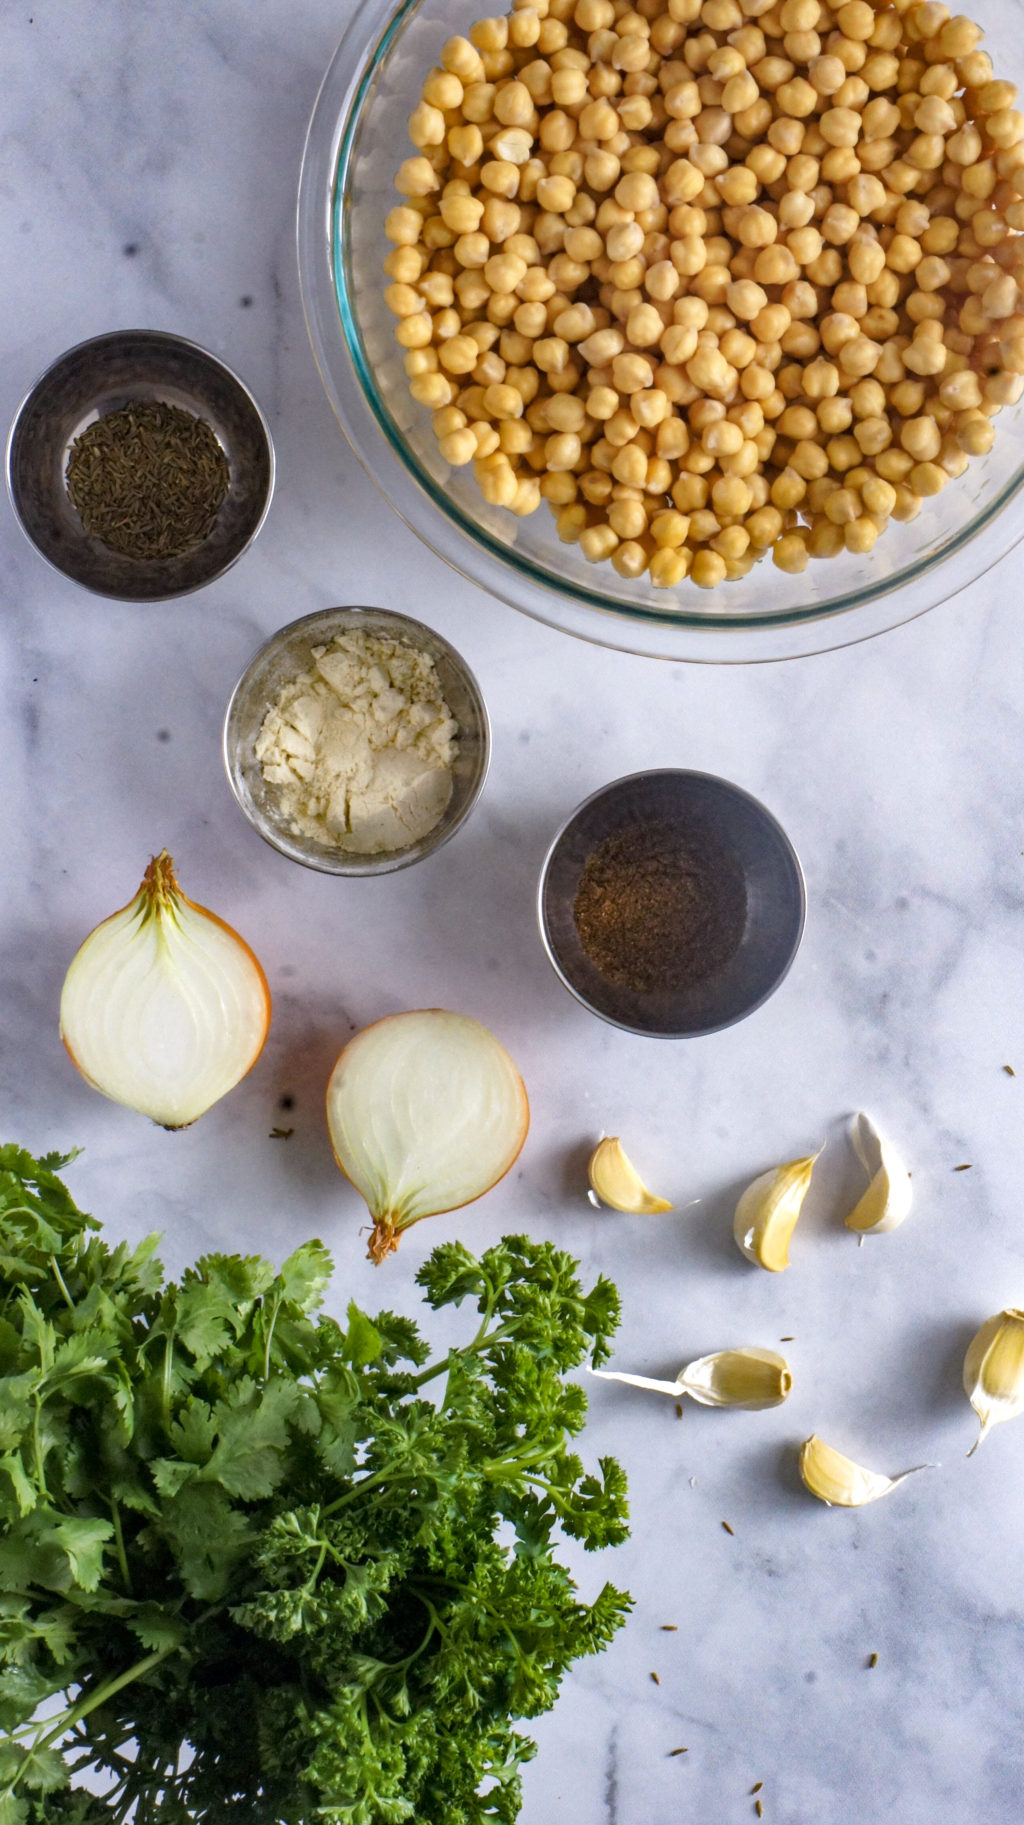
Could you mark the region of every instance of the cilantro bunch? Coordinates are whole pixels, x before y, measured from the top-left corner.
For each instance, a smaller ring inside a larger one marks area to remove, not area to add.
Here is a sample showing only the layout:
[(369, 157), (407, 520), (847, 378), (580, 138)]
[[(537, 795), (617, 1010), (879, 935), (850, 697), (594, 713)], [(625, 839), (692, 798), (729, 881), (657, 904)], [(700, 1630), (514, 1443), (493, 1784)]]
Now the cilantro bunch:
[(107, 1246), (56, 1175), (68, 1160), (0, 1147), (0, 1825), (312, 1825), (313, 1820), (349, 1825), (474, 1825), (515, 1820), (520, 1806), (519, 1769), (534, 1747), (512, 1724), (548, 1709), (572, 1660), (603, 1648), (623, 1621), (630, 1599), (609, 1585), (587, 1606), (551, 1549), (559, 1530), (596, 1549), (626, 1535), (625, 1479), (613, 1459), (588, 1474), (568, 1445), (584, 1423), (585, 1395), (563, 1375), (587, 1358), (603, 1361), (619, 1314), (616, 1291), (603, 1278), (585, 1294), (572, 1259), (552, 1246), (510, 1236), (475, 1260), (459, 1243), (438, 1246), (417, 1276), (431, 1309), (472, 1301), (480, 1317), (472, 1340), (434, 1360), (411, 1320), (349, 1308), (345, 1327), (318, 1312), (332, 1264), (317, 1241), (298, 1249), (277, 1272), (260, 1257), (205, 1256), (176, 1283), (166, 1283), (151, 1239), (138, 1248)]

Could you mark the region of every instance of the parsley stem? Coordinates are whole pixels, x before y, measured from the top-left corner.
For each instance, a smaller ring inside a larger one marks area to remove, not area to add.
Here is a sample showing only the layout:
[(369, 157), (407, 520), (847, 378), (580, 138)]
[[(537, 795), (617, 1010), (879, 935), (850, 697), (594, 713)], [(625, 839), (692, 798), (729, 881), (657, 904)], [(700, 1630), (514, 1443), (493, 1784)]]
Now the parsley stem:
[[(281, 1305), (281, 1298), (280, 1293), (275, 1300), (267, 1329), (264, 1352), (263, 1379), (265, 1383), (269, 1381), (270, 1371), (270, 1358), (271, 1346), (274, 1330)], [(266, 1300), (262, 1301), (264, 1318), (266, 1314)]]
[(162, 1406), (165, 1428), (169, 1426), (171, 1414), (172, 1369), (174, 1345), (173, 1332), (166, 1335), (161, 1387), (162, 1397)]
[(51, 1266), (61, 1292), (66, 1304), (71, 1311), (75, 1311), (75, 1303), (70, 1294), (61, 1273), (56, 1257), (51, 1254), (50, 1259)]
[(132, 1589), (132, 1583), (126, 1554), (121, 1522), (119, 1505), (115, 1497), (111, 1497), (110, 1501), (114, 1530), (116, 1550), (123, 1583), (127, 1592), (131, 1595)]
[(126, 1686), (145, 1676), (178, 1649), (181, 1643), (172, 1643), (151, 1653), (118, 1676), (109, 1680), (62, 1713), (56, 1721), (46, 1718), (42, 1734), (36, 1736), (26, 1748), (1, 1798), (11, 1798), (22, 1773), (39, 1751), (47, 1748), (62, 1738), (74, 1725), (107, 1702)]
[(321, 1516), (327, 1518), (368, 1490), (392, 1479), (405, 1454), (401, 1454), (378, 1471), (354, 1484), (349, 1490), (329, 1504), (321, 1508)]
[(488, 1330), (493, 1308), (489, 1308), (475, 1337), (467, 1345), (452, 1349), (447, 1355), (410, 1378), (410, 1386), (415, 1390), (450, 1369), (455, 1361), (480, 1354), (485, 1343), (489, 1347), (515, 1336), (515, 1326), (500, 1326), (493, 1331)]

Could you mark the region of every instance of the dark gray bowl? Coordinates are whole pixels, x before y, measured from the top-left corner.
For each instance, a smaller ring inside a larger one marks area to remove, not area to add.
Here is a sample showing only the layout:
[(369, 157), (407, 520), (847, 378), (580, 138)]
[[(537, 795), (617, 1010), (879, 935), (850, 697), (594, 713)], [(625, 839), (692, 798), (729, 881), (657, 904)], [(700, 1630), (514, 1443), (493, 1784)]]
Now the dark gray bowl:
[[(161, 331), (129, 330), (106, 334), (71, 348), (37, 381), (15, 417), (7, 448), (7, 481), (14, 509), (30, 541), (57, 570), (96, 593), (132, 601), (154, 601), (189, 593), (212, 581), (234, 564), (256, 536), (268, 510), (274, 483), (274, 456), (269, 430), (251, 394), (227, 367), (193, 343)], [(65, 474), (71, 444), (91, 423), (133, 401), (156, 399), (178, 406), (207, 422), (221, 443), (229, 464), (229, 490), (211, 533), (202, 543), (177, 559), (139, 560), (120, 554), (87, 534), (67, 493)]]
[[(633, 774), (604, 787), (581, 804), (556, 836), (541, 871), (538, 908), (541, 932), (550, 961), (566, 987), (584, 1006), (610, 1023), (633, 1032), (657, 1037), (677, 1038), (710, 1033), (735, 1023), (762, 1004), (784, 980), (799, 947), (805, 916), (805, 891), (799, 860), (787, 836), (773, 816), (747, 792), (725, 780), (701, 772), (667, 769)], [(608, 836), (652, 817), (673, 824), (683, 832), (707, 830), (742, 869), (747, 901), (745, 926), (737, 949), (721, 968), (696, 985), (673, 991), (637, 992), (608, 979), (584, 951), (572, 911), (584, 867), (591, 854)]]

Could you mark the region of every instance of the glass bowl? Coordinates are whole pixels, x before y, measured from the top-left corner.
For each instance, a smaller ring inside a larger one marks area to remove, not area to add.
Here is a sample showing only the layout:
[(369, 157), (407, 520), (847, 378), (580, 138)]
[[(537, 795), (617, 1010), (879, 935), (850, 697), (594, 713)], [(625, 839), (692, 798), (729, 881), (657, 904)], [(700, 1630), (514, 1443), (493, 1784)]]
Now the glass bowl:
[[(273, 634), (249, 661), (232, 694), (225, 717), (223, 751), (230, 786), (238, 804), (259, 835), (288, 858), (310, 868), (335, 875), (362, 876), (386, 874), (408, 866), (435, 852), (455, 834), (479, 797), (487, 775), (490, 751), (489, 718), (477, 681), (461, 656), (440, 634), (410, 617), (379, 608), (346, 606), (317, 611), (292, 622)], [(297, 833), (283, 816), (276, 791), (266, 785), (254, 747), (267, 712), (280, 688), (313, 665), (313, 648), (327, 645), (335, 635), (357, 631), (398, 641), (426, 654), (435, 666), (449, 708), (458, 725), (458, 751), (452, 767), (452, 796), (438, 823), (420, 839), (400, 849), (371, 854), (340, 850)]]
[[(799, 948), (805, 921), (805, 889), (800, 863), (791, 842), (772, 814), (745, 790), (724, 779), (695, 770), (659, 769), (626, 776), (598, 790), (577, 808), (556, 835), (542, 867), (538, 895), (538, 916), (544, 947), (557, 976), (582, 1005), (611, 1024), (642, 1035), (663, 1038), (692, 1037), (716, 1032), (748, 1016), (774, 993), (787, 974)], [(684, 986), (641, 991), (604, 975), (587, 953), (576, 925), (575, 905), (586, 862), (605, 841), (649, 824), (667, 827), (698, 850), (710, 844), (726, 868), (739, 871), (746, 899), (737, 947), (717, 968)]]
[[(36, 382), (15, 416), (7, 447), (7, 475), (10, 497), (26, 535), (50, 564), (74, 581), (99, 594), (136, 603), (165, 600), (195, 591), (225, 573), (251, 545), (266, 518), (274, 488), (274, 454), (269, 428), (252, 395), (235, 374), (213, 356), (184, 338), (158, 331), (128, 330), (106, 333), (66, 351)], [(87, 533), (69, 497), (64, 477), (73, 441), (98, 419), (133, 402), (156, 400), (179, 407), (209, 423), (228, 461), (229, 485), (212, 530), (201, 542), (175, 558), (141, 559), (123, 555)]]
[[(324, 386), (357, 457), (402, 518), (440, 557), (492, 594), (542, 621), (602, 645), (654, 656), (719, 662), (779, 659), (847, 645), (909, 620), (975, 581), (1024, 536), (1024, 406), (1002, 411), (992, 452), (978, 459), (910, 524), (891, 522), (871, 554), (813, 562), (801, 576), (788, 575), (764, 559), (744, 578), (705, 592), (688, 582), (673, 591), (656, 591), (647, 579), (621, 580), (608, 563), (589, 565), (577, 547), (559, 542), (547, 504), (524, 520), (483, 502), (469, 468), (449, 469), (432, 434), (430, 412), (412, 401), (384, 292), (385, 216), (398, 200), (392, 181), (399, 162), (410, 153), (405, 122), (445, 41), (489, 10), (477, 0), (360, 0), (325, 77), (308, 129), (297, 206), (299, 270), (308, 329)], [(994, 0), (986, 10), (986, 40), (998, 77), (1012, 77), (1019, 66), (1019, 8), (1009, 0)]]

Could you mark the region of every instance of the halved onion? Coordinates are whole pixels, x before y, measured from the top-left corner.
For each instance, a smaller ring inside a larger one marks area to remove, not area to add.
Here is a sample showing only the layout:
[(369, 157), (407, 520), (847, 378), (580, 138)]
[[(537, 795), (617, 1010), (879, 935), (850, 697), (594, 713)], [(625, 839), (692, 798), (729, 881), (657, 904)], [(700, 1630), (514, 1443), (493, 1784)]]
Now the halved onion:
[(188, 1126), (240, 1081), (260, 1055), (270, 1023), (271, 995), (261, 965), (239, 935), (213, 913), (187, 899), (178, 886), (171, 857), (165, 850), (151, 860), (139, 890), (132, 902), (97, 926), (78, 950), (67, 972), (60, 1004), (60, 1035), (76, 1068), (100, 1092), (171, 1129)]
[(523, 1147), (529, 1123), (529, 1106), (523, 1082), (509, 1054), (491, 1032), (472, 1017), (429, 1008), (385, 1017), (356, 1035), (343, 1050), (334, 1067), (327, 1090), (327, 1123), (337, 1163), (366, 1201), (374, 1221), (368, 1256), (378, 1263), (397, 1247), (401, 1232), (426, 1217), (459, 1208), (477, 1199), (507, 1173)]

